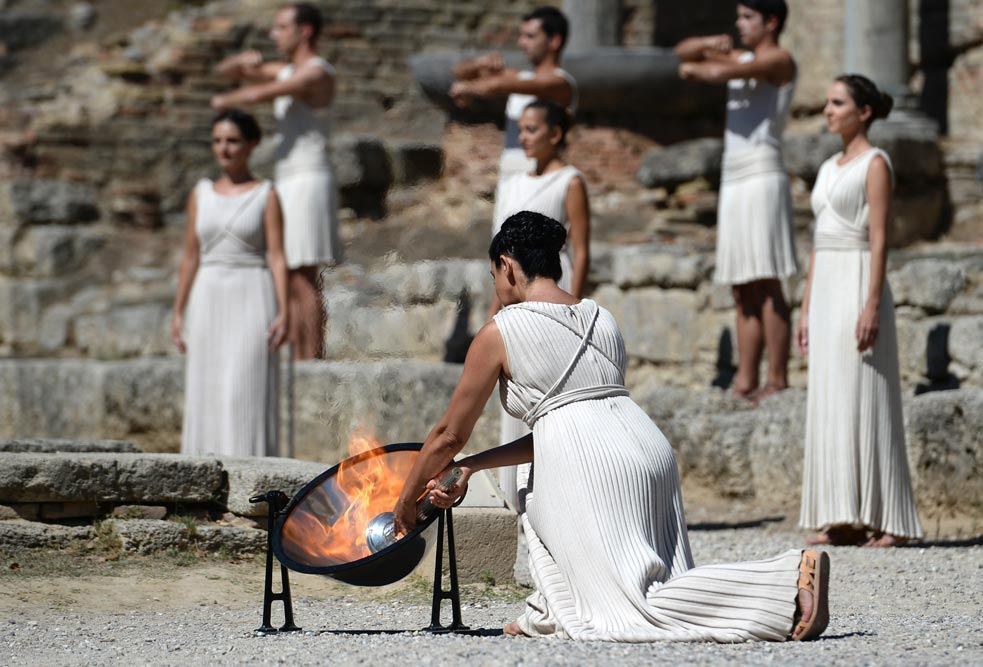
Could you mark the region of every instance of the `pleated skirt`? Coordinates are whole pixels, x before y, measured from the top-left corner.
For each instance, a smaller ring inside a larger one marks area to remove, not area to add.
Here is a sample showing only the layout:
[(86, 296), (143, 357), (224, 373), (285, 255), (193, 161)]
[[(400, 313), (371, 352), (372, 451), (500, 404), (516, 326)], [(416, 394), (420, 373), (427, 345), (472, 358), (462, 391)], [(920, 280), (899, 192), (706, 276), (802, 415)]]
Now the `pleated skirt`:
[(196, 276), (187, 308), (185, 340), (187, 347), (185, 382), (185, 410), (180, 453), (190, 455), (239, 456), (264, 456), (277, 454), (277, 434), (278, 372), (276, 354), (268, 351), (267, 332), (277, 310), (272, 277), (268, 269), (219, 266), (201, 266)]
[(718, 210), (716, 258), (714, 281), (720, 284), (739, 285), (762, 279), (781, 279), (795, 274), (798, 269), (794, 241), (794, 230), (789, 179), (781, 163), (781, 156), (776, 151), (766, 149), (751, 151), (736, 158), (725, 157), (724, 171), (719, 193)]
[(645, 413), (627, 397), (579, 401), (546, 414), (535, 424), (535, 478), (523, 522), (529, 546), (529, 565), (536, 588), (517, 623), (528, 635), (628, 642), (657, 641), (709, 641), (784, 640), (791, 631), (801, 550), (794, 550), (767, 560), (693, 568), (675, 459), (667, 439)]
[(903, 537), (920, 538), (923, 534), (913, 494), (905, 441), (893, 296), (886, 281), (879, 308), (879, 332), (874, 347), (859, 354), (855, 336), (857, 320), (865, 305), (870, 276), (870, 252), (861, 250), (816, 250), (809, 311), (808, 391), (800, 527), (814, 529), (843, 524), (861, 526)]
[(333, 265), (341, 261), (342, 257), (338, 228), (338, 211), (339, 197), (337, 183), (331, 169), (324, 168), (314, 171), (305, 171), (277, 177), (276, 186), (283, 212), (284, 230), (284, 247), (289, 269), (305, 266)]

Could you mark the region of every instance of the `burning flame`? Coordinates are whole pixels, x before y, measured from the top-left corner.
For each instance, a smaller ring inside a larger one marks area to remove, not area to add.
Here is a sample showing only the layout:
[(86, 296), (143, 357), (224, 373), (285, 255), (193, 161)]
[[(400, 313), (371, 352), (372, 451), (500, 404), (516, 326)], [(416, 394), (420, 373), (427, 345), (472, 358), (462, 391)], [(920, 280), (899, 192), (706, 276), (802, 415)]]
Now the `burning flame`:
[(369, 522), (378, 515), (392, 510), (418, 454), (416, 451), (378, 452), (363, 458), (359, 456), (382, 447), (377, 439), (363, 431), (355, 431), (348, 442), (349, 458), (342, 462), (336, 474), (311, 491), (290, 513), (283, 525), (281, 537), (285, 552), (296, 561), (314, 566), (332, 566), (368, 557), (371, 553), (366, 541), (366, 529)]

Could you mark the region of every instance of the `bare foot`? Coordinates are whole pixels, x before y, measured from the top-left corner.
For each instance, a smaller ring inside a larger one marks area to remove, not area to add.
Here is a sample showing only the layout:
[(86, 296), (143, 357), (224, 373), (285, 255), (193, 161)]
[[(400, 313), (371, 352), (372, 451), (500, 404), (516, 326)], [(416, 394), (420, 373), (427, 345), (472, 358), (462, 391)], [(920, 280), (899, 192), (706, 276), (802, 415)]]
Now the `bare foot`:
[(757, 387), (742, 388), (735, 385), (732, 390), (732, 396), (736, 399), (745, 400), (754, 404), (754, 395), (757, 391)]
[(522, 630), (518, 623), (513, 621), (505, 625), (503, 629), (503, 635), (513, 637), (525, 637), (527, 636)]
[(770, 396), (785, 390), (789, 387), (786, 385), (776, 385), (768, 384), (752, 394), (751, 400), (756, 404), (769, 397)]
[(904, 545), (908, 542), (908, 538), (884, 533), (876, 533), (862, 546), (869, 548), (890, 548)]
[(806, 630), (802, 624), (802, 622), (808, 623), (812, 618), (814, 603), (813, 595), (808, 591), (803, 589), (799, 589), (796, 602), (796, 613), (793, 619), (793, 623), (794, 631), (792, 635), (792, 640), (798, 640)]
[(866, 531), (847, 525), (840, 526), (831, 526), (813, 536), (806, 538), (806, 544), (814, 546), (820, 545), (841, 546), (851, 546), (868, 545)]

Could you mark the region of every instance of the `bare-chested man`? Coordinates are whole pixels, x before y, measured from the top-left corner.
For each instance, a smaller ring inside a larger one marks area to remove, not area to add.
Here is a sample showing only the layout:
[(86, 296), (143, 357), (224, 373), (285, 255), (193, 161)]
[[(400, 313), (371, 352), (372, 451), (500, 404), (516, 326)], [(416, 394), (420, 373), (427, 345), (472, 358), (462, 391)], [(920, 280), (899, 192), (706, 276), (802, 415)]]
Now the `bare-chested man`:
[(286, 61), (264, 62), (259, 51), (247, 51), (227, 58), (218, 65), (218, 71), (232, 79), (250, 82), (237, 90), (213, 97), (212, 107), (220, 109), (273, 101), (276, 121), (275, 182), (282, 203), (284, 222), (284, 243), (290, 274), (291, 333), (290, 340), (294, 359), (312, 359), (322, 355), (325, 312), (320, 285), (320, 268), (341, 261), (341, 250), (337, 226), (338, 193), (329, 158), (329, 126), (326, 111), (333, 101), (336, 89), (334, 68), (317, 54), (316, 45), (323, 21), (320, 12), (308, 3), (293, 3), (280, 8), (269, 35)]

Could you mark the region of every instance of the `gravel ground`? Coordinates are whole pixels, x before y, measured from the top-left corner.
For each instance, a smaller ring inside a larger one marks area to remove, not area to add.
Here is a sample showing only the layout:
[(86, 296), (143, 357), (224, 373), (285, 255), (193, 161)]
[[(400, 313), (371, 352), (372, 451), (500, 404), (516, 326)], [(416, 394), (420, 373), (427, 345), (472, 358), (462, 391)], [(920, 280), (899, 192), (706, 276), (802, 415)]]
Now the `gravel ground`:
[[(0, 606), (0, 664), (359, 664), (578, 665), (616, 662), (620, 665), (789, 663), (824, 664), (983, 664), (983, 549), (977, 541), (879, 551), (850, 548), (832, 549), (831, 622), (823, 639), (813, 643), (749, 643), (737, 645), (651, 643), (635, 645), (503, 638), (499, 629), (522, 610), (522, 592), (507, 587), (469, 587), (462, 599), (464, 621), (478, 632), (474, 635), (435, 636), (417, 630), (430, 621), (426, 587), (421, 578), (393, 590), (354, 589), (317, 577), (293, 576), (295, 613), (304, 633), (256, 638), (251, 633), (260, 621), (262, 571), (258, 562), (235, 565), (214, 560), (176, 568), (147, 558), (113, 573), (64, 571), (40, 576), (5, 562), (0, 584), (6, 592)], [(766, 557), (800, 543), (801, 535), (786, 528), (766, 525), (745, 529), (693, 530), (690, 535), (698, 563)]]

